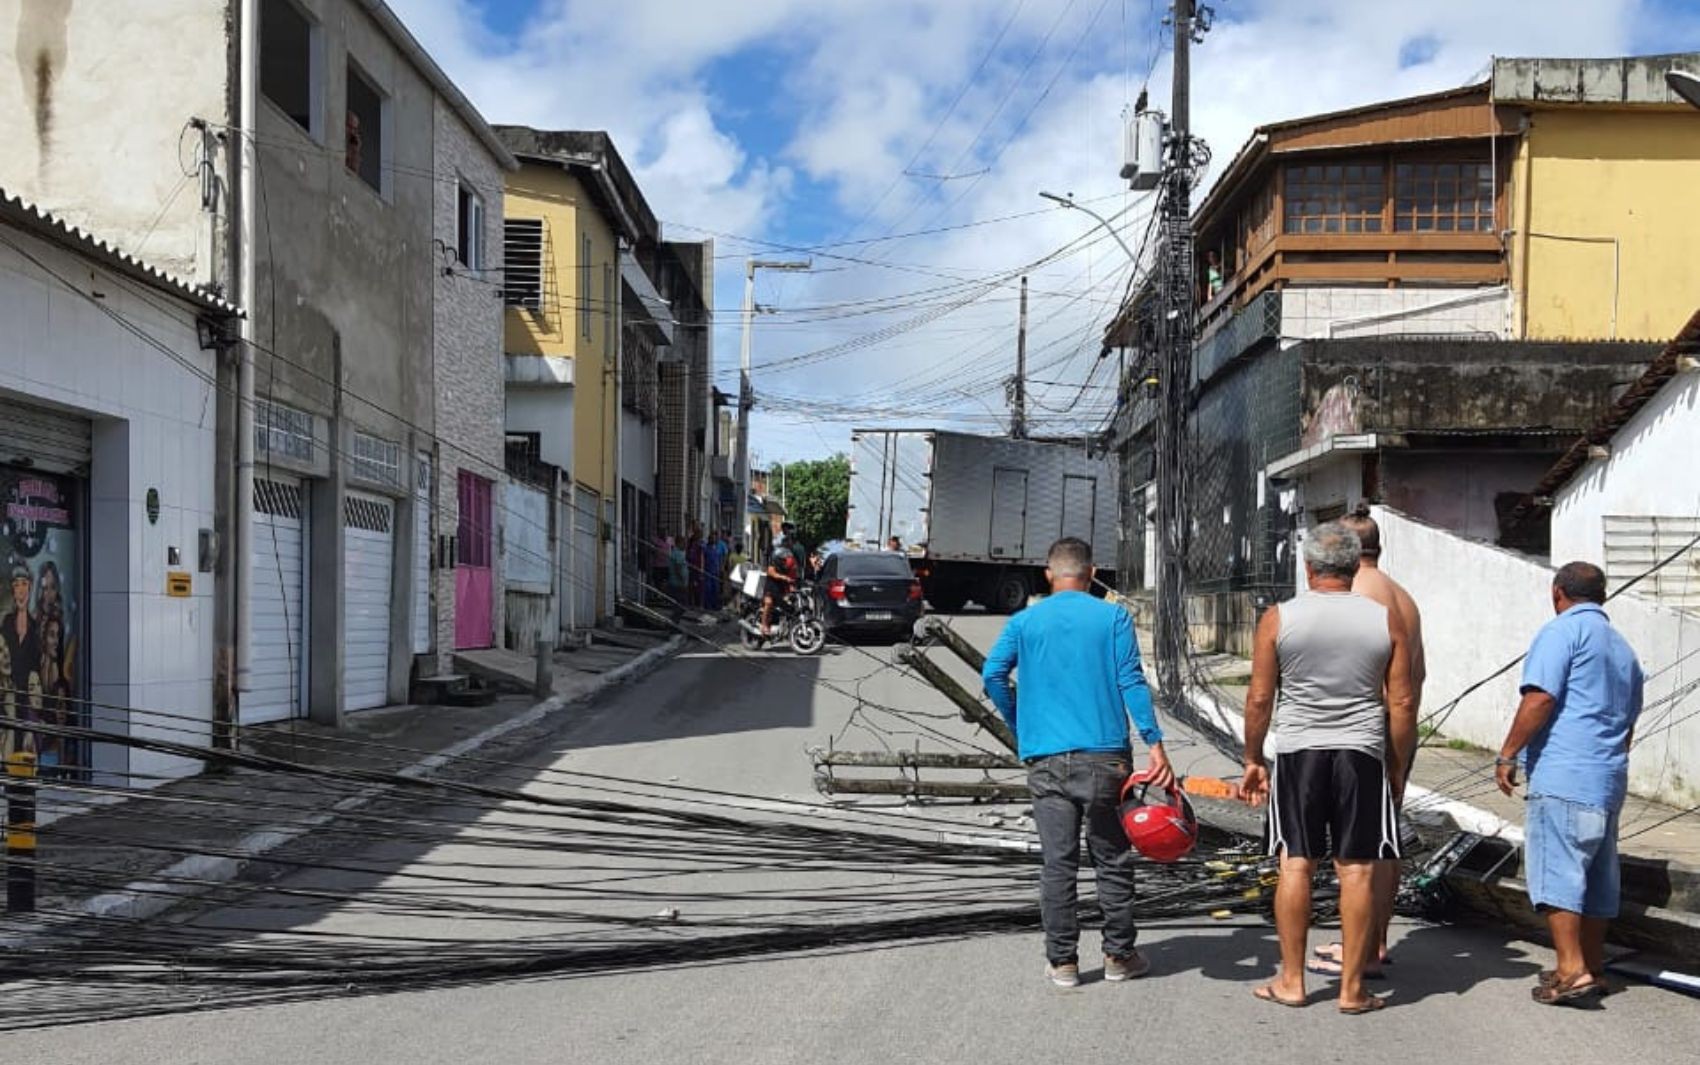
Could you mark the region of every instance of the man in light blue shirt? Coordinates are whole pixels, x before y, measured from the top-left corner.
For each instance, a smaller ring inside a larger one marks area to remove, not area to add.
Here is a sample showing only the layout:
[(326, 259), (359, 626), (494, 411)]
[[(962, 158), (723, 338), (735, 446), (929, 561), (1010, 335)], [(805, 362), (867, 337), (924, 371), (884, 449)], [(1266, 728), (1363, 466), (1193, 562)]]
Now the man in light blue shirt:
[[(1117, 814), (1120, 791), (1131, 770), (1129, 717), (1146, 745), (1157, 787), (1174, 781), (1140, 662), (1137, 641), (1127, 611), (1090, 595), (1093, 572), (1090, 546), (1077, 538), (1063, 538), (1049, 549), (1046, 574), (1053, 594), (1011, 619), (986, 661), (983, 672), (985, 691), (1017, 737), (1020, 757), (1028, 767), (1034, 818), (1042, 849), (1041, 909), (1051, 981), (1061, 988), (1079, 985), (1077, 900), (1081, 829), (1084, 822), (1104, 923), (1105, 980), (1118, 982), (1146, 975), (1150, 964), (1135, 950), (1134, 891), (1131, 850)], [(1020, 671), (1019, 697), (1010, 690), (1010, 675)]]
[(1496, 763), (1497, 784), (1506, 795), (1513, 793), (1520, 754), (1529, 774), (1523, 870), (1532, 903), (1545, 914), (1557, 954), (1556, 969), (1542, 973), (1532, 997), (1542, 1004), (1570, 1004), (1604, 994), (1604, 944), (1609, 921), (1619, 913), (1620, 873), (1617, 845), (1619, 815), (1627, 790), (1629, 748), (1643, 703), (1644, 676), (1632, 648), (1613, 627), (1603, 609), (1606, 582), (1603, 572), (1591, 563), (1571, 562), (1557, 571), (1551, 593), (1557, 617), (1539, 631), (1526, 657), (1521, 685), (1522, 699)]

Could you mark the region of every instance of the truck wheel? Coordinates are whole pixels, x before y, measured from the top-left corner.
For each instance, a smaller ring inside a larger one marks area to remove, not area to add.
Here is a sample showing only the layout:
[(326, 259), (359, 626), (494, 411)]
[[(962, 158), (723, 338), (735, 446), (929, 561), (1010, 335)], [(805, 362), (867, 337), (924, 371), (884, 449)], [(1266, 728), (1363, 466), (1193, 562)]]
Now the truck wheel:
[(955, 588), (937, 590), (928, 596), (928, 603), (934, 610), (944, 613), (956, 613), (962, 610), (967, 601), (967, 596), (963, 590)]
[(1025, 575), (1018, 572), (1011, 572), (997, 579), (992, 585), (991, 600), (986, 606), (994, 612), (1009, 615), (1017, 612), (1026, 606), (1029, 593), (1029, 586)]

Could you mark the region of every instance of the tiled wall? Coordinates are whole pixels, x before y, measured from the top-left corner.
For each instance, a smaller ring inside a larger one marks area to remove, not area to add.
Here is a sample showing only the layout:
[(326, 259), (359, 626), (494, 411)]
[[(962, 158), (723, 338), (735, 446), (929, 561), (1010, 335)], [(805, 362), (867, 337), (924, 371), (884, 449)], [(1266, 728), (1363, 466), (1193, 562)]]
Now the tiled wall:
[(1293, 287), (1282, 291), (1282, 337), (1288, 341), (1312, 338), (1356, 338), (1419, 334), (1472, 334), (1494, 339), (1511, 339), (1511, 306), (1509, 290), (1503, 286), (1469, 289), (1454, 287)]
[[(19, 396), (78, 411), (94, 420), (94, 458), (89, 484), (90, 565), (85, 591), (93, 700), (119, 707), (139, 707), (189, 717), (185, 720), (106, 710), (96, 720), (97, 726), (186, 742), (205, 739), (213, 702), (215, 578), (197, 570), (199, 529), (215, 529), (214, 503), (216, 390), (213, 354), (199, 349), (192, 308), (150, 288), (108, 274), (53, 244), (9, 232), (78, 292), (0, 245), (0, 386)], [(131, 750), (126, 767), (133, 774), (175, 775), (195, 771), (198, 762)], [(193, 595), (177, 599), (164, 594), (168, 568), (193, 574)], [(113, 771), (126, 768), (123, 750), (97, 750), (96, 765)], [(173, 353), (169, 356), (127, 331), (101, 308), (133, 324)], [(145, 500), (149, 487), (159, 491), (158, 522), (147, 520)], [(167, 549), (175, 545), (182, 553), (182, 566), (167, 566)]]

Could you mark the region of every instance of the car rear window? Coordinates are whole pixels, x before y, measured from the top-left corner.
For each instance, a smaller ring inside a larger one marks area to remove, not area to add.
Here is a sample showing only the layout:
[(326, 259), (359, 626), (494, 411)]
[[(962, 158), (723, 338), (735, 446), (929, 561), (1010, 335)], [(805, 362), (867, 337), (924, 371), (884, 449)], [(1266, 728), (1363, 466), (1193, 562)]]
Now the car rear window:
[(841, 577), (907, 578), (912, 575), (908, 560), (902, 556), (846, 553), (839, 557), (838, 572)]

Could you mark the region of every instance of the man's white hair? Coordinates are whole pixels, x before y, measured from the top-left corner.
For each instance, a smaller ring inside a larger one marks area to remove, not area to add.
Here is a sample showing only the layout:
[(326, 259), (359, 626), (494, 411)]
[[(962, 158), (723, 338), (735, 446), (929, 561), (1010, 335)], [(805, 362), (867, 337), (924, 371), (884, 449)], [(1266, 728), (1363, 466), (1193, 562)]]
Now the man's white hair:
[(1303, 550), (1305, 560), (1315, 574), (1351, 579), (1359, 568), (1362, 551), (1361, 541), (1355, 533), (1341, 522), (1333, 521), (1321, 525), (1305, 539)]

